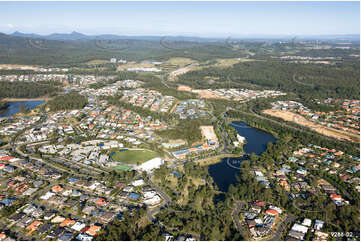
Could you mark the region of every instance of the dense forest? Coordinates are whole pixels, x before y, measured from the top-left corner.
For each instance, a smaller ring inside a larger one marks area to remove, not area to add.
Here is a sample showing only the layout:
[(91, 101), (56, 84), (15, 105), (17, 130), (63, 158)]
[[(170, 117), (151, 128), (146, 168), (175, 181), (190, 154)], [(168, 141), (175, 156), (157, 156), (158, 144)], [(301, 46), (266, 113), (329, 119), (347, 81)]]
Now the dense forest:
[[(169, 228), (174, 228), (175, 233), (184, 234), (189, 234), (198, 240), (211, 240), (215, 241), (232, 240), (241, 240), (242, 237), (235, 227), (231, 215), (231, 206), (228, 200), (215, 202), (216, 192), (212, 185), (212, 179), (205, 168), (201, 167), (193, 162), (187, 162), (184, 166), (184, 171), (178, 181), (178, 185), (176, 189), (180, 193), (172, 201), (184, 200), (185, 193), (188, 198), (185, 203), (179, 204), (175, 201), (166, 209), (162, 210), (157, 214), (157, 218)], [(154, 176), (159, 178), (162, 182), (162, 186), (167, 185), (167, 182), (163, 182), (166, 175), (169, 174), (169, 170), (164, 166), (157, 170)], [(204, 184), (196, 186), (193, 182), (198, 179), (202, 179)]]
[(177, 90), (177, 86), (173, 84), (169, 83), (166, 85), (162, 82), (161, 78), (167, 79), (164, 77), (160, 77), (160, 78), (151, 74), (144, 73), (137, 76), (137, 79), (143, 81), (144, 83), (142, 87), (147, 88), (158, 91), (163, 95), (173, 96), (174, 97), (180, 100), (193, 99), (198, 98), (198, 94), (190, 92)]
[[(188, 202), (184, 205), (180, 206), (172, 202), (166, 209), (162, 209), (157, 215), (153, 224), (148, 219), (145, 208), (136, 209), (131, 212), (125, 212), (122, 221), (116, 219), (107, 225), (96, 240), (164, 240), (163, 236), (168, 231), (173, 231), (174, 238), (181, 236), (191, 236), (196, 239), (201, 240), (241, 240), (242, 238), (236, 230), (230, 213), (230, 209), (225, 201), (219, 201), (216, 205), (213, 201), (215, 193), (211, 185), (211, 179), (207, 172), (207, 170), (192, 162), (187, 162), (184, 167), (184, 173), (179, 183), (179, 189), (183, 190), (183, 186), (189, 182), (192, 184), (192, 179), (205, 179), (205, 184), (197, 187), (193, 186), (188, 186), (189, 196)], [(168, 175), (169, 171), (166, 166), (162, 166), (160, 169), (156, 170), (154, 175), (164, 182), (164, 177)]]
[(3, 98), (35, 98), (53, 94), (58, 91), (59, 91), (59, 87), (60, 83), (52, 81), (32, 82), (23, 82), (17, 81), (11, 82), (5, 81), (1, 81), (0, 84), (0, 99)]
[(201, 131), (200, 128), (201, 125), (210, 125), (211, 121), (210, 120), (198, 119), (193, 119), (189, 120), (182, 120), (178, 126), (162, 131), (156, 131), (159, 136), (169, 139), (182, 139), (187, 141), (189, 145), (193, 144), (194, 142), (201, 141), (202, 137)]
[[(359, 63), (355, 62), (354, 65), (343, 65), (339, 67), (332, 66), (308, 65), (302, 65), (268, 60), (270, 61), (257, 61), (243, 62), (236, 64), (229, 68), (205, 68), (201, 70), (187, 72), (179, 77), (179, 82), (194, 88), (200, 88), (204, 89), (222, 86), (225, 88), (232, 87), (239, 87), (245, 83), (249, 83), (267, 88), (276, 89), (288, 92), (292, 92), (304, 97), (320, 98), (323, 97), (334, 97), (349, 98), (359, 99), (360, 70)], [(211, 84), (204, 77), (217, 77), (216, 82)]]
[(18, 37), (2, 34), (0, 32), (0, 63), (11, 64), (53, 65), (55, 64), (70, 65), (87, 62), (96, 59), (109, 59), (115, 56), (120, 56), (125, 59), (137, 61), (139, 60), (150, 59), (163, 61), (175, 56), (180, 57), (187, 57), (199, 60), (207, 60), (211, 58), (229, 58), (239, 56), (239, 52), (235, 52), (220, 40), (213, 43), (188, 41), (178, 41), (168, 40), (161, 43), (161, 36), (152, 40), (130, 39), (121, 39), (117, 40), (105, 39), (58, 40), (54, 40), (35, 38)]
[(66, 67), (76, 66), (82, 63), (97, 59), (108, 60), (113, 57), (117, 57), (129, 60), (129, 61), (150, 60), (164, 61), (172, 57), (185, 57), (200, 61), (206, 61), (218, 58), (228, 58), (247, 57), (251, 56), (252, 59), (267, 60), (274, 56), (278, 56), (287, 54), (292, 55), (323, 56), (321, 57), (336, 56), (342, 57), (345, 60), (355, 60), (349, 56), (359, 52), (359, 46), (357, 42), (352, 45), (353, 49), (343, 50), (334, 48), (330, 49), (322, 50), (309, 49), (309, 44), (295, 43), (283, 40), (282, 44), (274, 40), (254, 40), (250, 39), (246, 40), (232, 40), (231, 38), (205, 39), (190, 38), (186, 39), (182, 39), (182, 37), (166, 38), (159, 36), (144, 38), (131, 37), (131, 36), (118, 39), (108, 39), (105, 37), (100, 38), (64, 39), (59, 40), (44, 38), (37, 36), (30, 37), (24, 36), (13, 36), (0, 33), (0, 62), (7, 64), (55, 65)]
[(86, 106), (88, 102), (87, 98), (83, 96), (76, 92), (69, 92), (71, 93), (56, 96), (51, 100), (47, 102), (47, 106), (49, 107), (51, 111), (67, 110), (76, 109), (81, 109)]

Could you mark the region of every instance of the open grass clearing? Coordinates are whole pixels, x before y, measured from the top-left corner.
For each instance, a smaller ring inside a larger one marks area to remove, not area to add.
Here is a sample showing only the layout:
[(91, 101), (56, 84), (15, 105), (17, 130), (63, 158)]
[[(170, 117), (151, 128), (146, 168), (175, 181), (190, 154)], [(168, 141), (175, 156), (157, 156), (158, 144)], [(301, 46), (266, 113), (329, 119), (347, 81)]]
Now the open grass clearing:
[(136, 164), (138, 165), (156, 157), (157, 157), (157, 153), (147, 150), (133, 150), (119, 151), (119, 149), (116, 149), (109, 153), (115, 152), (111, 157), (112, 160), (126, 164)]

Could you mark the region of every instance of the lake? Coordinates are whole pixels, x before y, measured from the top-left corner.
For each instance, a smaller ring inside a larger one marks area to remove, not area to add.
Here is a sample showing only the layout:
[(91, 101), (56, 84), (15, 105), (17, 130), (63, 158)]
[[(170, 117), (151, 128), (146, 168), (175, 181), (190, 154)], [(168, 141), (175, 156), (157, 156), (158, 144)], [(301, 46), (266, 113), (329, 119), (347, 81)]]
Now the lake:
[(45, 102), (44, 100), (32, 100), (30, 101), (18, 101), (8, 102), (9, 106), (2, 112), (0, 112), (0, 117), (9, 117), (19, 112), (20, 112), (20, 107), (22, 106), (26, 107), (27, 106), (31, 109), (35, 108), (36, 107)]
[[(275, 142), (277, 139), (272, 135), (268, 133), (258, 129), (252, 127), (242, 122), (232, 122), (230, 125), (235, 128), (240, 135), (246, 138), (246, 143), (243, 147), (244, 152), (249, 155), (253, 153), (259, 155), (263, 153), (266, 149), (269, 142)], [(238, 183), (236, 176), (240, 174), (240, 170), (231, 167), (239, 167), (240, 162), (248, 158), (244, 156), (239, 158), (223, 158), (221, 162), (214, 164), (208, 166), (208, 170), (214, 181), (217, 185), (220, 191), (227, 192), (230, 185)]]

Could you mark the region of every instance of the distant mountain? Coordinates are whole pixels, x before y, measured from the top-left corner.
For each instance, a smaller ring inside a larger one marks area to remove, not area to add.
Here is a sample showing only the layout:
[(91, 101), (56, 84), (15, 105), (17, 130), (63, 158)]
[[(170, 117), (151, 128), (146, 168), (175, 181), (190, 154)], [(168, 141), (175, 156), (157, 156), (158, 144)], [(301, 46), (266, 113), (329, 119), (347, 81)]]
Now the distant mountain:
[(30, 38), (36, 38), (52, 40), (74, 40), (87, 39), (91, 39), (90, 37), (78, 32), (73, 31), (73, 32), (69, 34), (65, 33), (55, 33), (48, 35), (29, 34), (23, 33), (17, 31), (9, 35), (11, 35), (12, 36)]
[(52, 40), (78, 40), (85, 39), (92, 40), (96, 39), (103, 40), (124, 40), (122, 39), (142, 40), (159, 41), (163, 39), (165, 41), (184, 41), (205, 42), (211, 42), (224, 41), (224, 38), (203, 38), (199, 37), (177, 36), (135, 36), (119, 35), (111, 34), (91, 35), (87, 35), (74, 31), (70, 33), (55, 33), (48, 35), (30, 34), (22, 33), (17, 31), (9, 35), (14, 36), (28, 38), (36, 38)]
[(360, 40), (360, 35), (355, 34), (335, 35), (272, 35), (256, 34), (230, 37), (228, 38), (209, 38), (203, 37), (181, 36), (136, 36), (120, 35), (110, 34), (92, 35), (88, 35), (74, 31), (70, 33), (55, 33), (48, 35), (41, 35), (32, 33), (30, 34), (22, 33), (17, 31), (9, 35), (13, 36), (29, 38), (36, 38), (52, 40), (92, 40), (96, 39), (103, 40), (125, 40), (123, 39), (131, 40), (143, 40), (158, 41), (162, 40), (167, 41), (179, 41), (202, 42), (214, 42), (225, 41), (225, 39), (229, 39), (233, 41), (242, 40), (274, 40), (284, 40), (291, 39), (295, 37), (299, 40), (349, 40), (351, 41)]
[(54, 33), (47, 36), (42, 36), (43, 38), (46, 37), (47, 39), (58, 40), (76, 40), (85, 39), (89, 39), (89, 37), (88, 36), (78, 32), (74, 31), (73, 32), (69, 34), (59, 33)]
[(17, 32), (15, 32), (9, 35), (17, 37), (32, 38), (42, 38), (42, 36), (37, 34), (27, 34), (16, 31)]

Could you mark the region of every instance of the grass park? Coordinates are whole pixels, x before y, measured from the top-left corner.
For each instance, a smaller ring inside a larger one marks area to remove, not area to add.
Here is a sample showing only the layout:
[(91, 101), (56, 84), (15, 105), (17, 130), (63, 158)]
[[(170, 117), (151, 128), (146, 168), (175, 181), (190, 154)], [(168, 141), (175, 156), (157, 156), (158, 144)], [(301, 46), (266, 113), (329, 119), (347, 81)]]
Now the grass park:
[[(134, 164), (139, 165), (144, 162), (154, 158), (157, 157), (157, 153), (147, 150), (123, 150), (115, 149), (117, 150), (112, 150), (111, 154), (111, 160), (119, 162), (125, 164)], [(123, 168), (118, 168), (121, 169)]]

